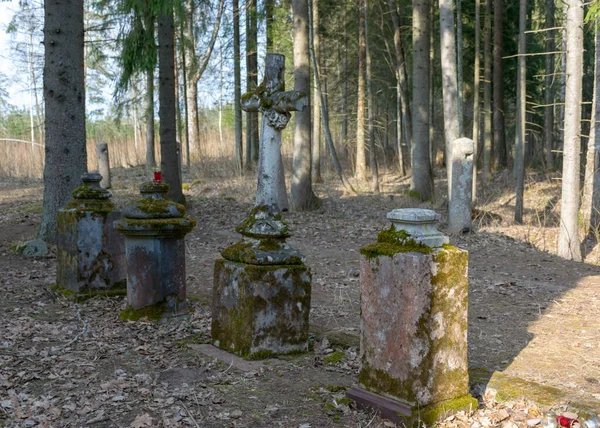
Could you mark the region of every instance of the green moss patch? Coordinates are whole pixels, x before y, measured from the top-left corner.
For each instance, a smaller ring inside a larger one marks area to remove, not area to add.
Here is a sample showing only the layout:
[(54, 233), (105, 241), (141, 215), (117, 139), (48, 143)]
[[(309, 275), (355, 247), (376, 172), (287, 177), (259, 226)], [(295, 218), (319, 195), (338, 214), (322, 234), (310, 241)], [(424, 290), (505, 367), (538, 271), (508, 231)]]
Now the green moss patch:
[(405, 230), (397, 230), (393, 224), (389, 229), (384, 229), (379, 233), (377, 242), (366, 246), (360, 249), (360, 253), (368, 259), (372, 259), (381, 256), (386, 256), (391, 257), (396, 254), (401, 253), (408, 253), (412, 252), (425, 254), (429, 254), (433, 251), (429, 246), (415, 241)]
[(127, 292), (126, 288), (119, 287), (110, 289), (84, 289), (78, 293), (74, 291), (58, 285), (59, 284), (57, 284), (50, 286), (50, 289), (66, 298), (75, 302), (82, 302), (95, 297), (107, 297), (126, 296)]
[(169, 208), (174, 206), (181, 214), (182, 216), (185, 215), (185, 208), (183, 205), (172, 202), (164, 199), (146, 198), (141, 199), (136, 201), (136, 207), (141, 211), (149, 215), (154, 215), (158, 216), (171, 214)]
[(122, 311), (119, 316), (121, 320), (128, 321), (137, 321), (143, 318), (145, 318), (151, 321), (155, 321), (157, 322), (162, 320), (167, 311), (164, 302), (159, 303), (142, 308), (138, 309), (135, 309), (129, 305)]
[(83, 183), (83, 184), (72, 191), (71, 194), (74, 198), (79, 199), (105, 199), (107, 196), (107, 191), (103, 189), (98, 189), (93, 187), (87, 183)]
[(330, 364), (337, 364), (342, 361), (345, 355), (344, 351), (338, 350), (337, 350), (323, 358), (324, 362)]
[(478, 401), (469, 394), (467, 395), (433, 404), (420, 409), (413, 409), (413, 418), (418, 420), (424, 423), (428, 426), (432, 426), (436, 422), (454, 413), (462, 410), (469, 411), (473, 411), (477, 409), (479, 404)]

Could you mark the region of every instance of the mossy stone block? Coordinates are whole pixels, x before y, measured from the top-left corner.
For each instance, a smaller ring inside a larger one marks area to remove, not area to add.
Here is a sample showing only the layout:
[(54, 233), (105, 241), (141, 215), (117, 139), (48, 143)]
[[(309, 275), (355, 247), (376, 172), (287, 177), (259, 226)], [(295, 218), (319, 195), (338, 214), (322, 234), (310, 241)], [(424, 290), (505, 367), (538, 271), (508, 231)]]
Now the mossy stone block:
[(223, 349), (246, 358), (259, 359), (281, 354), (287, 354), (307, 351), (311, 288), (311, 276), (309, 268), (304, 265), (253, 265), (220, 259), (215, 262), (211, 335), (213, 344)]
[(468, 282), (467, 274), (468, 252), (446, 245), (441, 248), (434, 248), (430, 253), (412, 252), (398, 252), (394, 254), (369, 257), (364, 254), (361, 258), (361, 369), (359, 375), (359, 383), (372, 392), (386, 394), (418, 408), (469, 395), (467, 356), (467, 328)]

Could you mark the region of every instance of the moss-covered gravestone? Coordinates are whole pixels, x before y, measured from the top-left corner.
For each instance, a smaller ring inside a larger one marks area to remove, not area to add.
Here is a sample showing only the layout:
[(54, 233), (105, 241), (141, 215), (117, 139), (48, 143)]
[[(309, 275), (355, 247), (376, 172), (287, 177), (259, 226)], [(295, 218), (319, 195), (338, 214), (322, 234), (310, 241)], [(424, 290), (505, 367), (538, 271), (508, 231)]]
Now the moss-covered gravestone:
[(123, 210), (123, 218), (115, 223), (116, 229), (125, 236), (127, 268), (127, 292), (128, 308), (121, 314), (122, 318), (135, 320), (145, 316), (155, 320), (176, 316), (187, 312), (186, 299), (185, 250), (184, 236), (195, 226), (195, 220), (185, 216), (185, 207), (165, 199), (168, 188), (167, 184), (158, 182), (144, 183), (140, 188), (143, 197)]
[(348, 396), (361, 405), (378, 409), (383, 416), (399, 423), (410, 423), (420, 420), (429, 425), (450, 412), (470, 408), (477, 409), (477, 401), (469, 395), (468, 368), (467, 363), (468, 253), (448, 244), (448, 238), (436, 230), (438, 216), (433, 210), (401, 209), (390, 212), (387, 217), (393, 222), (390, 228), (379, 233), (378, 241), (361, 249), (361, 369), (359, 373), (359, 386), (348, 391)]
[(57, 215), (57, 285), (59, 289), (71, 291), (81, 296), (100, 294), (124, 294), (126, 277), (124, 239), (113, 227), (113, 221), (121, 218), (121, 213), (110, 200), (111, 194), (100, 187), (101, 175), (97, 173), (86, 173), (81, 176), (83, 184), (72, 192), (73, 198)]
[(242, 106), (246, 111), (261, 111), (263, 115), (263, 130), (260, 141), (258, 183), (255, 207), (247, 218), (237, 229), (243, 236), (242, 240), (222, 252), (224, 259), (216, 260), (214, 275), (212, 324), (211, 333), (213, 344), (223, 349), (248, 358), (265, 358), (273, 355), (307, 351), (311, 288), (311, 275), (300, 254), (288, 246), (285, 241), (289, 234), (288, 228), (282, 220), (279, 208), (281, 198), (278, 178), (282, 175), (280, 158), (281, 132), (287, 124), (290, 117), (290, 111), (302, 110), (306, 105), (306, 96), (298, 92), (284, 92), (284, 68), (285, 58), (281, 55), (269, 54), (266, 59), (265, 80), (256, 91), (243, 97)]

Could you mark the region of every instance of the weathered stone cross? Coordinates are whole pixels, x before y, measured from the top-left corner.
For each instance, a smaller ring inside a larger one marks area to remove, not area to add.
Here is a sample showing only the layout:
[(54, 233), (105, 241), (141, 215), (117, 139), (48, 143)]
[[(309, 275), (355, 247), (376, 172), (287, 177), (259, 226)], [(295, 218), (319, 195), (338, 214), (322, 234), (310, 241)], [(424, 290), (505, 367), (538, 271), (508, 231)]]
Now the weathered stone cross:
[(259, 148), (258, 175), (258, 185), (255, 206), (278, 207), (273, 210), (279, 212), (278, 178), (282, 174), (281, 151), (281, 132), (286, 126), (291, 116), (291, 111), (302, 111), (308, 104), (307, 94), (297, 91), (285, 91), (284, 73), (285, 69), (285, 56), (278, 54), (266, 54), (265, 80), (252, 92), (248, 92), (242, 96), (241, 107), (246, 112), (263, 112), (263, 117)]

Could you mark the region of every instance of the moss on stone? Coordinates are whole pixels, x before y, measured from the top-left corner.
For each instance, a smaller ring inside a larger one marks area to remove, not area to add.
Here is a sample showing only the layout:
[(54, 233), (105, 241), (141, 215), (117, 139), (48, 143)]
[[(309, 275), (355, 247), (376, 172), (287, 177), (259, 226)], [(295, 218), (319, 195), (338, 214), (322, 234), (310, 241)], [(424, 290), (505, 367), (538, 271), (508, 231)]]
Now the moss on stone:
[(88, 289), (90, 288), (82, 289), (79, 293), (56, 284), (50, 287), (50, 289), (72, 301), (78, 302), (82, 302), (95, 297), (107, 297), (126, 296), (127, 292), (126, 288), (124, 288), (126, 284), (117, 284), (116, 288), (106, 289)]
[(389, 229), (385, 229), (379, 232), (377, 242), (366, 246), (360, 249), (360, 253), (365, 256), (368, 260), (382, 256), (391, 257), (396, 254), (401, 253), (408, 253), (412, 252), (426, 254), (430, 254), (433, 250), (428, 246), (416, 241), (404, 230), (396, 230), (393, 224)]
[(78, 215), (80, 217), (84, 216), (87, 212), (94, 214), (104, 215), (116, 210), (116, 206), (112, 202), (110, 199), (73, 199), (66, 204), (64, 209), (60, 212), (71, 210), (75, 211)]
[(196, 224), (196, 220), (186, 217), (181, 218), (146, 219), (134, 219), (124, 218), (118, 221), (122, 224), (118, 227), (123, 233), (122, 226), (130, 228), (134, 228), (147, 229), (159, 232), (162, 231), (176, 231), (184, 235), (193, 229)]
[(71, 192), (72, 196), (77, 199), (105, 199), (107, 194), (107, 190), (94, 188), (88, 183), (84, 183), (78, 187)]
[(135, 309), (129, 305), (120, 313), (119, 318), (125, 321), (137, 321), (143, 318), (146, 318), (150, 321), (155, 321), (157, 322), (163, 319), (165, 314), (167, 311), (164, 302), (159, 302), (159, 303), (142, 308), (138, 309)]
[(185, 208), (182, 204), (177, 204), (168, 200), (163, 199), (149, 198), (143, 198), (136, 201), (136, 207), (145, 214), (157, 216), (170, 214), (169, 207), (174, 207), (180, 212), (182, 216), (185, 215)]
[(332, 364), (337, 364), (343, 360), (345, 354), (344, 351), (338, 350), (337, 350), (332, 353), (324, 357), (323, 360), (325, 363)]
[(423, 408), (413, 408), (412, 413), (413, 419), (417, 419), (421, 422), (428, 426), (432, 426), (437, 422), (453, 413), (463, 410), (468, 411), (477, 409), (479, 404), (478, 401), (469, 394), (463, 396), (447, 400), (430, 405)]

